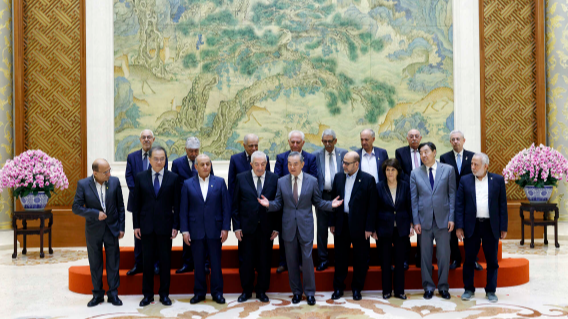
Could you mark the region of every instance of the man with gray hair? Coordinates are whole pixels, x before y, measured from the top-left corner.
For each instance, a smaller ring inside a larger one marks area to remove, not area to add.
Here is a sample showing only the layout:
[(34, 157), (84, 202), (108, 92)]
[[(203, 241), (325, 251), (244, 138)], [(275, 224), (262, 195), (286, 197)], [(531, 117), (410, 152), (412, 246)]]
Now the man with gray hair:
[[(243, 143), (244, 150), (243, 152), (232, 155), (230, 159), (228, 177), (228, 191), (231, 199), (233, 198), (234, 190), (236, 182), (236, 176), (241, 173), (247, 171), (251, 171), (251, 157), (253, 153), (259, 150), (259, 137), (256, 135), (251, 133), (244, 136)], [(268, 155), (266, 155), (266, 171), (270, 171), (270, 161)]]
[[(331, 129), (327, 129), (323, 132), (321, 140), (324, 148), (313, 153), (316, 158), (318, 186), (324, 200), (332, 200), (332, 186), (336, 173), (341, 172), (343, 158), (347, 150), (336, 147), (337, 141), (336, 133)], [(316, 270), (321, 271), (325, 270), (329, 265), (327, 244), (328, 242), (328, 233), (329, 215), (327, 211), (321, 210), (316, 210), (317, 224), (317, 246), (319, 263)]]
[(386, 178), (381, 168), (384, 161), (389, 158), (386, 150), (382, 148), (372, 146), (375, 140), (375, 132), (371, 129), (365, 129), (360, 132), (361, 145), (361, 149), (357, 150), (360, 158), (360, 169), (374, 177), (377, 184)]
[(489, 159), (485, 153), (476, 153), (471, 160), (471, 167), (472, 173), (461, 178), (456, 197), (456, 216), (455, 220), (457, 237), (464, 242), (465, 258), (463, 273), (463, 279), (465, 291), (461, 298), (466, 301), (471, 299), (474, 295), (475, 290), (474, 281), (474, 267), (481, 243), (487, 263), (486, 296), (490, 302), (497, 302), (496, 290), (498, 267), (498, 249), (499, 239), (506, 239), (508, 224), (507, 199), (504, 178), (499, 175), (488, 172)]

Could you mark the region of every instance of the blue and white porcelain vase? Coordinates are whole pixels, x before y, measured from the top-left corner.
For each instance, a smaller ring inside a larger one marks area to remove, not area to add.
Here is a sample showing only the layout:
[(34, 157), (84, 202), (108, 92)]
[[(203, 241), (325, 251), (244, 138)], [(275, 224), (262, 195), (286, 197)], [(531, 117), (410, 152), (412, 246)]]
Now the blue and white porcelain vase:
[(527, 198), (531, 204), (544, 204), (548, 203), (553, 191), (553, 186), (545, 186), (542, 188), (527, 185), (524, 188), (525, 193)]
[(46, 206), (49, 199), (49, 197), (43, 191), (39, 191), (37, 195), (34, 195), (31, 193), (26, 196), (22, 197), (20, 195), (20, 200), (25, 210), (43, 210)]

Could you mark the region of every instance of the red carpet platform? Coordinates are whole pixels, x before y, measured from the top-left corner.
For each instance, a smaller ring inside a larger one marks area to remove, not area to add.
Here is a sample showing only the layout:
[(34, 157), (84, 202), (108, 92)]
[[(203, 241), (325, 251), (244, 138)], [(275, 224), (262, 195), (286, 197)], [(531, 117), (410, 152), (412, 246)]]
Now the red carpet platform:
[[(529, 261), (524, 258), (502, 258), (502, 247), (500, 241), (498, 256), (499, 260), (498, 287), (504, 287), (520, 285), (529, 282)], [(133, 247), (122, 247), (121, 251), (119, 295), (142, 294), (142, 273), (134, 276), (126, 276), (126, 272), (134, 265), (134, 254)], [(224, 293), (241, 293), (238, 265), (238, 252), (236, 246), (224, 246), (222, 260), (224, 287)], [(182, 247), (174, 247), (172, 254), (171, 284), (170, 289), (170, 294), (193, 294), (194, 273), (175, 274), (175, 270), (181, 267)], [(75, 293), (91, 294), (92, 287), (89, 266), (71, 266), (69, 270), (69, 289)], [(381, 290), (381, 269), (378, 265), (378, 253), (375, 245), (371, 243), (370, 266), (366, 279), (365, 290)], [(278, 247), (276, 244), (272, 257), (272, 272), (269, 292), (289, 292), (288, 272), (277, 274), (276, 269), (278, 262)], [(333, 281), (334, 267), (329, 267), (326, 271), (316, 272), (316, 286), (318, 291), (333, 291)], [(405, 289), (422, 289), (420, 269), (414, 266), (414, 260), (410, 259), (411, 266), (405, 274)], [(486, 280), (486, 266), (483, 251), (479, 251), (479, 261), (485, 270), (475, 272), (475, 286), (481, 288), (485, 286)], [(463, 288), (463, 282), (462, 278), (463, 266), (455, 270), (450, 270), (449, 277), (450, 288)], [(329, 245), (330, 262), (335, 260), (333, 245)], [(348, 291), (350, 288), (352, 270), (351, 267), (346, 282)], [(158, 293), (159, 283), (159, 277), (155, 275), (155, 292)], [(317, 248), (314, 244), (314, 265), (317, 258)], [(413, 256), (417, 246), (413, 242), (411, 256)], [(103, 281), (106, 290), (106, 269), (103, 274)], [(434, 281), (437, 282), (437, 268), (435, 264)], [(463, 257), (463, 243), (460, 242)]]

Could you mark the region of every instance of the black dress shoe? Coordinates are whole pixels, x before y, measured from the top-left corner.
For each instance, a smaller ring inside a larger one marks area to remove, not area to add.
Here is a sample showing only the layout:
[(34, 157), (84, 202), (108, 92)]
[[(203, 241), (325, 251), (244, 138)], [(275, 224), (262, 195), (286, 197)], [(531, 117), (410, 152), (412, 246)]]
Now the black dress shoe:
[(156, 265), (155, 267), (154, 265), (154, 273), (155, 275), (159, 275), (160, 271), (160, 267)]
[(191, 272), (193, 272), (194, 269), (193, 266), (189, 266), (184, 264), (180, 269), (176, 270), (176, 274)]
[(342, 297), (343, 295), (343, 291), (339, 290), (335, 290), (331, 297), (332, 300), (336, 300)]
[(195, 296), (191, 298), (190, 303), (191, 304), (196, 304), (200, 302), (205, 300), (206, 299), (205, 296), (197, 295), (193, 295)]
[(389, 293), (384, 294), (386, 293), (383, 294), (383, 299), (387, 300), (388, 299), (389, 299), (393, 296), (391, 295), (393, 294)]
[(285, 266), (279, 266), (276, 271), (279, 274), (285, 271), (287, 271), (287, 267)]
[(150, 304), (150, 303), (154, 301), (154, 298), (152, 297), (144, 297), (140, 303), (139, 305), (140, 307), (144, 307)]
[(269, 297), (263, 292), (261, 293), (257, 293), (256, 295), (256, 299), (260, 300), (261, 302), (265, 303), (269, 302)]
[(449, 269), (451, 270), (455, 270), (457, 268), (461, 267), (461, 264), (454, 260), (450, 265)]
[(121, 306), (123, 305), (122, 301), (117, 297), (119, 296), (110, 296), (107, 298), (107, 302), (108, 302), (115, 306)]
[(167, 306), (171, 306), (172, 304), (172, 303), (171, 299), (167, 296), (163, 297), (160, 297), (159, 301), (164, 305)]
[(325, 262), (321, 262), (316, 268), (317, 271), (322, 271), (328, 268), (329, 264), (327, 261), (323, 261)]
[(432, 291), (425, 291), (425, 294), (424, 292), (423, 298), (428, 300), (432, 298), (434, 294), (434, 292)]
[(302, 295), (298, 295), (294, 294), (292, 300), (291, 300), (293, 304), (298, 304), (302, 299)]
[(218, 294), (218, 295), (212, 297), (213, 301), (214, 301), (219, 304), (225, 304), (225, 299), (222, 294)]
[(475, 264), (474, 269), (478, 271), (484, 270), (483, 269), (483, 268), (476, 260)]
[(362, 296), (360, 291), (353, 291), (353, 300), (357, 300), (357, 301), (362, 299)]
[(420, 269), (421, 267), (421, 262), (419, 261), (417, 261), (415, 265), (416, 267)]
[(451, 297), (448, 291), (444, 290), (443, 291), (439, 291), (440, 296), (445, 299), (450, 299)]
[(135, 265), (132, 269), (127, 272), (127, 276), (132, 276), (139, 273), (142, 273), (143, 271), (142, 267), (140, 266)]
[(88, 303), (87, 307), (92, 307), (96, 306), (101, 303), (104, 303), (104, 297), (93, 297)]
[(399, 299), (406, 300), (407, 298), (408, 297), (404, 294), (396, 294), (395, 292), (394, 297)]
[(307, 301), (308, 305), (312, 306), (316, 304), (316, 301), (315, 296), (307, 296)]
[(238, 302), (244, 302), (251, 298), (252, 296), (252, 294), (250, 293), (246, 294), (248, 293), (243, 292), (238, 298)]
[(405, 261), (403, 265), (404, 270), (407, 271), (409, 269), (409, 265), (408, 262)]

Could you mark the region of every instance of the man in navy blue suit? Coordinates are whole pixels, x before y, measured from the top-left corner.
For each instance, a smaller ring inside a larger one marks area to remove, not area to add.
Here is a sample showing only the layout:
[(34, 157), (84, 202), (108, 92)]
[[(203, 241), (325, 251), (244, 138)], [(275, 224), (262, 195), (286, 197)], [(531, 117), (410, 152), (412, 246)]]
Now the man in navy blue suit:
[(497, 282), (498, 264), (498, 247), (499, 239), (506, 239), (508, 224), (507, 199), (504, 178), (499, 175), (488, 172), (489, 159), (487, 155), (482, 153), (476, 153), (471, 160), (471, 167), (472, 173), (461, 178), (459, 187), (456, 196), (456, 219), (457, 237), (464, 242), (465, 254), (465, 261), (463, 269), (463, 279), (465, 291), (461, 298), (466, 301), (471, 299), (474, 295), (475, 290), (474, 281), (474, 267), (481, 243), (487, 263), (486, 295), (490, 302), (497, 302), (498, 298), (495, 294)]
[(231, 221), (231, 202), (224, 179), (210, 174), (211, 166), (211, 159), (206, 155), (202, 154), (196, 157), (198, 174), (184, 182), (181, 194), (180, 215), (182, 232), (185, 244), (191, 245), (195, 265), (194, 296), (190, 301), (191, 305), (204, 301), (207, 290), (206, 278), (204, 270), (205, 256), (205, 248), (209, 251), (211, 263), (211, 294), (214, 301), (220, 304), (224, 304), (225, 300), (223, 296), (223, 282), (221, 266), (222, 243), (226, 242)]
[[(231, 198), (233, 198), (234, 190), (236, 183), (237, 175), (243, 172), (251, 170), (251, 157), (254, 152), (258, 151), (259, 139), (258, 135), (252, 134), (248, 134), (244, 136), (243, 142), (243, 146), (246, 151), (236, 154), (232, 155), (230, 159), (228, 177), (228, 191)], [(270, 171), (270, 163), (268, 155), (266, 155), (266, 171)]]
[[(194, 136), (187, 138), (185, 147), (186, 155), (188, 156), (183, 156), (173, 161), (172, 166), (172, 172), (178, 174), (182, 179), (184, 181), (196, 175), (197, 175), (196, 162), (196, 158), (200, 152), (200, 142), (198, 138)], [(178, 273), (184, 273), (193, 271), (194, 267), (193, 256), (192, 257), (191, 247), (184, 243), (183, 246), (182, 263), (182, 267), (175, 272)], [(205, 273), (209, 273), (209, 266), (206, 255)], [(211, 175), (214, 175), (212, 165), (211, 167)]]
[[(151, 167), (150, 163), (149, 152), (155, 140), (153, 132), (149, 129), (145, 129), (140, 134), (140, 142), (142, 146), (142, 149), (133, 152), (128, 155), (126, 168), (125, 177), (129, 191), (127, 209), (129, 212), (133, 212), (135, 198), (134, 197), (135, 177), (142, 171), (147, 170)], [(126, 273), (130, 276), (143, 272), (143, 250), (141, 240), (135, 237), (134, 242), (134, 247), (135, 263), (133, 268)], [(154, 273), (159, 275), (159, 260), (154, 265)], [(165, 170), (168, 170), (168, 161), (166, 155)]]
[(388, 158), (388, 154), (386, 150), (378, 147), (372, 147), (375, 140), (375, 132), (371, 129), (364, 129), (360, 134), (361, 144), (362, 148), (356, 151), (360, 157), (360, 169), (374, 177), (377, 184), (386, 178), (382, 170), (381, 171), (382, 163)]
[[(290, 150), (277, 155), (274, 172), (279, 178), (289, 174), (288, 165), (288, 155), (293, 151), (301, 153), (304, 159), (304, 164), (302, 171), (311, 175), (317, 179), (317, 165), (315, 156), (307, 152), (302, 150), (305, 142), (305, 136), (303, 132), (296, 130), (292, 130), (288, 136), (288, 141), (290, 148)], [(282, 236), (279, 236), (279, 266), (277, 269), (277, 274), (287, 270), (287, 265), (284, 245), (284, 241), (282, 240)]]

